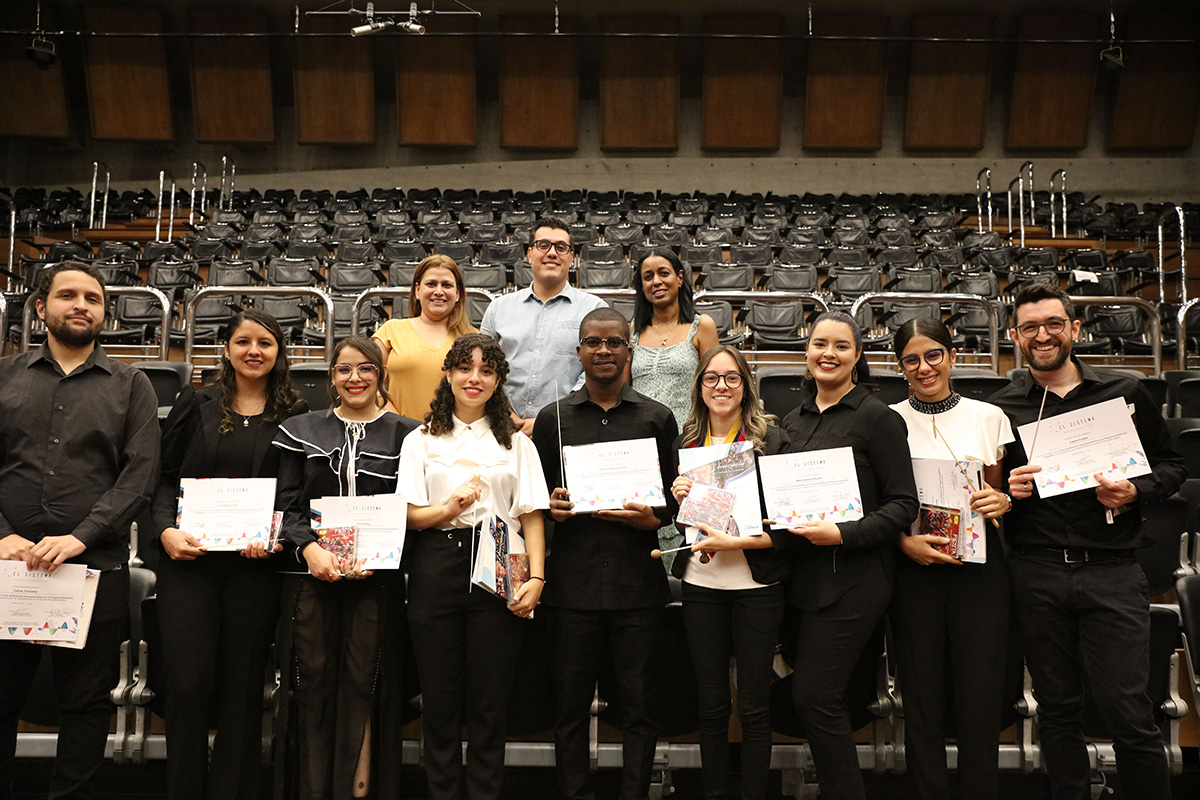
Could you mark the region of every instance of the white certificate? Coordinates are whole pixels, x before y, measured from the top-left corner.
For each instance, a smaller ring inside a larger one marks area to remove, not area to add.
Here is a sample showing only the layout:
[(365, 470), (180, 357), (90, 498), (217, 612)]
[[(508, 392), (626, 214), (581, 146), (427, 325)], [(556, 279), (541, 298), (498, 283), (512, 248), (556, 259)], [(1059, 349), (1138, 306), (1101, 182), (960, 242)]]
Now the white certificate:
[(326, 497), (314, 499), (311, 503), (312, 524), (314, 528), (357, 527), (356, 557), (361, 560), (363, 570), (399, 569), (404, 545), (407, 522), (407, 502), (403, 496), (396, 494), (350, 497)]
[(1099, 484), (1093, 477), (1097, 472), (1114, 481), (1152, 473), (1125, 400), (1119, 397), (1081, 409), (1042, 419), (1039, 428), (1036, 422), (1018, 426), (1017, 431), (1027, 452), (1034, 446), (1032, 465), (1041, 466), (1042, 470), (1032, 476), (1039, 495), (1044, 498), (1094, 488)]
[[(90, 609), (85, 613), (88, 590), (88, 569), (85, 565), (63, 564), (53, 574), (42, 570), (28, 570), (24, 561), (0, 561), (0, 639), (23, 641), (40, 644), (51, 643), (71, 646), (81, 639), (86, 640), (86, 633), (90, 620)], [(93, 579), (91, 593), (93, 600), (97, 581)]]
[(759, 459), (759, 469), (767, 515), (776, 526), (787, 527), (822, 521), (840, 522), (858, 520), (863, 516), (861, 495), (851, 447), (843, 447), (814, 451), (764, 456)]
[[(972, 486), (977, 487), (982, 486), (982, 463), (977, 461), (956, 461), (945, 459), (912, 458), (912, 466), (919, 502), (924, 505), (958, 509), (960, 522), (953, 552), (946, 552), (966, 562), (977, 563), (986, 563), (986, 518), (970, 509), (970, 497), (973, 492)], [(911, 534), (919, 533), (920, 517), (911, 525)]]
[[(679, 450), (680, 473), (692, 478), (696, 485), (712, 485), (734, 493), (735, 497), (732, 509), (732, 524), (726, 532), (735, 536), (757, 536), (763, 534), (762, 517), (758, 489), (758, 476), (751, 441), (742, 441)], [(699, 528), (688, 527), (685, 533), (685, 542), (694, 543), (700, 536)]]
[(176, 527), (192, 536), (208, 551), (241, 551), (253, 542), (261, 542), (269, 548), (272, 541), (276, 478), (214, 478), (210, 479), (182, 478), (180, 482), (180, 494)]
[(585, 513), (602, 510), (622, 509), (627, 501), (658, 507), (666, 506), (656, 442), (652, 437), (629, 440), (562, 447), (566, 484), (576, 513)]

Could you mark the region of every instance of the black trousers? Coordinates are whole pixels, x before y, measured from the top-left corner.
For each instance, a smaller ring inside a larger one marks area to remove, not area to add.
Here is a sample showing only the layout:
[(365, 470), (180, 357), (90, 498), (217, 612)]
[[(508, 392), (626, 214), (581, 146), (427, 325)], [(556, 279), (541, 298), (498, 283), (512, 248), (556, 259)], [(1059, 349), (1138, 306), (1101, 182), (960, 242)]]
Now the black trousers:
[(738, 715), (742, 733), (741, 754), (741, 800), (760, 800), (766, 796), (772, 741), (770, 698), (772, 665), (785, 605), (783, 584), (745, 590), (716, 590), (683, 582), (683, 614), (698, 687), (703, 790), (706, 800), (721, 800), (724, 796), (729, 756), (728, 732), (731, 701), (729, 666), (731, 655), (736, 658)]
[(90, 798), (94, 794), (90, 781), (103, 760), (113, 709), (110, 694), (118, 679), (120, 645), (128, 629), (129, 572), (123, 567), (102, 573), (98, 587), (93, 615), (85, 647), (79, 650), (55, 647), (45, 647), (10, 641), (0, 642), (0, 799), (9, 800), (12, 796), (12, 769), (15, 758), (18, 717), (35, 675), (43, 650), (49, 650), (60, 713), (56, 759), (50, 780), (48, 796), (54, 800), (69, 798)]
[[(513, 684), (514, 671), (523, 633), (522, 621), (510, 611), (503, 600), (478, 587), (469, 587), (471, 530), (428, 530), (409, 533), (409, 596), (408, 617), (420, 681), (428, 795), (431, 800), (496, 800), (502, 791), (508, 706)], [(463, 769), (462, 730), (465, 721), (467, 729), (467, 765)]]
[(891, 599), (892, 586), (880, 559), (872, 559), (858, 583), (831, 605), (815, 611), (799, 610), (799, 628), (795, 670), (793, 677), (793, 702), (810, 744), (819, 783), (822, 800), (864, 800), (865, 793), (846, 696), (847, 685), (855, 667), (884, 614)]
[(1171, 797), (1168, 766), (1161, 737), (1147, 693), (1149, 666), (1149, 607), (1147, 583), (1143, 571), (1134, 560), (1071, 565), (1014, 553), (1010, 554), (1009, 562), (1014, 606), (1022, 632), (1027, 661), (1038, 706), (1038, 733), (1055, 800), (1081, 800), (1089, 796), (1089, 764), (1083, 732), (1083, 680), (1086, 675), (1099, 711), (1112, 735), (1121, 787), (1126, 798), (1165, 800)]
[[(160, 560), (158, 575), (157, 605), (163, 651), (169, 799), (174, 800), (251, 800), (258, 797), (262, 742), (262, 707), (266, 668), (279, 615), (281, 579), (272, 560), (252, 560), (235, 553), (211, 553), (192, 561)], [(216, 735), (210, 762), (208, 749), (209, 711), (216, 696)]]
[(657, 648), (665, 629), (665, 613), (662, 607), (606, 611), (553, 608), (552, 626), (555, 640), (556, 705), (555, 716), (555, 751), (559, 790), (569, 800), (594, 800), (594, 791), (590, 772), (589, 741), (590, 708), (593, 702), (602, 654), (607, 651), (614, 668), (622, 719), (623, 748), (622, 753), (621, 800), (645, 800), (648, 796), (658, 729), (650, 707)]
[(952, 796), (946, 768), (945, 725), (947, 698), (952, 697), (956, 716), (957, 766), (963, 799), (995, 800), (998, 789), (998, 752), (1010, 628), (1010, 593), (1007, 570), (997, 537), (991, 537), (986, 564), (922, 566), (905, 557), (898, 559), (891, 618), (897, 661), (898, 683), (904, 702), (906, 770), (922, 800), (943, 800)]

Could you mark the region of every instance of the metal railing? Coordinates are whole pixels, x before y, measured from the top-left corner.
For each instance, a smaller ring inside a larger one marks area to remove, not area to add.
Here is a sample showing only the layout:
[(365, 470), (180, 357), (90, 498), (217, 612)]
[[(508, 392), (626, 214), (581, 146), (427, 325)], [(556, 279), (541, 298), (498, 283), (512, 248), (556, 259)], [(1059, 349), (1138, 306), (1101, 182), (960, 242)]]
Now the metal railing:
[(1052, 174), (1049, 184), (1050, 204), (1051, 238), (1056, 238), (1055, 182), (1057, 177), (1060, 181), (1061, 229), (1063, 238), (1067, 237), (1068, 232), (1067, 225), (1067, 202), (1066, 169), (1059, 169)]
[(1018, 187), (1018, 201), (1019, 205), (1018, 224), (1020, 236), (1020, 243), (1021, 247), (1025, 246), (1024, 197), (1024, 177), (1020, 174), (1009, 183), (1007, 191), (1007, 212), (1008, 234), (1010, 242), (1012, 237), (1012, 213), (1013, 199), (1012, 188), (1015, 183)]
[(965, 304), (978, 306), (984, 309), (988, 320), (988, 351), (989, 365), (992, 370), (999, 373), (999, 316), (994, 304), (986, 298), (980, 295), (961, 293), (882, 292), (871, 292), (863, 295), (856, 299), (851, 306), (849, 313), (856, 318), (863, 307), (882, 302), (957, 304)]
[(225, 204), (228, 197), (228, 210), (232, 210), (233, 204), (232, 192), (233, 194), (236, 172), (236, 166), (229, 159), (227, 155), (222, 155), (221, 160), (221, 177), (220, 192), (217, 205), (218, 210), (227, 210)]
[[(191, 187), (189, 195), (189, 214), (188, 218), (189, 226), (194, 229), (197, 212), (202, 220), (206, 212), (208, 172), (206, 166), (201, 162), (195, 161), (192, 165)], [(197, 200), (197, 179), (202, 175), (202, 180), (198, 203)]]
[(1176, 342), (1177, 350), (1177, 368), (1181, 370), (1187, 369), (1187, 315), (1195, 305), (1200, 302), (1200, 298), (1184, 301), (1177, 314)]
[(163, 193), (165, 185), (165, 177), (170, 176), (170, 196), (168, 230), (168, 243), (173, 237), (173, 228), (175, 213), (175, 206), (176, 180), (172, 173), (166, 170), (161, 170), (159, 176), (159, 187), (156, 216), (155, 241), (160, 242), (164, 241), (161, 237), (161, 230), (163, 202)]
[[(358, 295), (352, 310), (350, 330), (350, 335), (358, 335), (360, 325), (360, 314), (364, 306), (371, 301), (377, 299), (393, 299), (402, 297), (407, 299), (412, 291), (409, 287), (378, 287), (365, 290)], [(500, 295), (485, 290), (468, 288), (465, 293), (468, 301), (473, 298), (490, 302)], [(406, 317), (407, 313), (396, 316), (393, 312), (393, 318), (397, 319)]]
[(0, 203), (7, 207), (9, 214), (8, 247), (7, 263), (6, 290), (13, 291), (15, 287), (16, 275), (14, 256), (15, 251), (16, 211), (15, 204), (12, 198), (0, 192)]
[(0, 292), (0, 356), (3, 356), (8, 342), (8, 305), (7, 300), (4, 295)]
[(1185, 215), (1181, 206), (1177, 205), (1161, 212), (1157, 220), (1159, 297), (1160, 304), (1165, 302), (1165, 277), (1164, 234), (1164, 222), (1173, 214), (1178, 216), (1179, 232), (1180, 282), (1181, 282), (1180, 297), (1181, 304), (1186, 304), (1188, 300), (1186, 266), (1187, 262), (1186, 249)]
[(991, 168), (985, 167), (978, 172), (976, 178), (977, 224), (978, 233), (983, 233), (983, 211), (986, 204), (987, 216), (987, 231), (993, 230), (993, 219), (991, 173)]
[(88, 222), (89, 229), (94, 229), (96, 198), (99, 171), (103, 166), (105, 177), (105, 185), (101, 219), (101, 229), (105, 229), (107, 225), (107, 217), (109, 202), (109, 195), (111, 174), (109, 168), (103, 162), (95, 161), (93, 165), (93, 172)]
[[(1070, 296), (1074, 306), (1116, 306), (1133, 307), (1139, 309), (1149, 322), (1149, 345), (1153, 362), (1153, 376), (1159, 376), (1162, 370), (1162, 350), (1161, 323), (1156, 306), (1143, 299), (1125, 296)], [(1014, 367), (1019, 368), (1023, 367), (1023, 358), (1020, 347), (1014, 347)], [(1095, 356), (1084, 354), (1077, 354), (1081, 360), (1096, 361), (1104, 361), (1104, 355)]]
[[(829, 298), (810, 292), (790, 291), (712, 290), (701, 290), (695, 294), (695, 302), (716, 301), (723, 301), (735, 306), (735, 329), (737, 328), (736, 307), (744, 308), (748, 302), (767, 303), (785, 303), (804, 302), (811, 303), (820, 312), (829, 311)], [(753, 370), (761, 366), (785, 366), (795, 364), (802, 356), (798, 351), (761, 349), (756, 348), (742, 350)]]
[[(106, 286), (105, 290), (109, 296), (147, 296), (156, 300), (161, 310), (159, 334), (159, 342), (154, 346), (157, 352), (152, 354), (147, 352), (148, 345), (133, 346), (140, 350), (138, 356), (152, 355), (158, 360), (169, 360), (170, 334), (172, 314), (172, 302), (163, 292), (155, 288), (143, 286)], [(31, 295), (26, 302), (23, 311), (21, 339), (21, 351), (29, 351), (32, 347), (33, 320), (36, 315), (36, 296)], [(110, 355), (119, 355), (127, 345), (105, 346)]]
[(195, 364), (195, 311), (200, 301), (214, 297), (306, 297), (320, 300), (323, 305), (325, 325), (324, 361), (331, 360), (334, 348), (333, 303), (331, 296), (322, 290), (310, 287), (225, 286), (212, 286), (199, 289), (185, 304), (184, 319), (185, 353), (184, 360)]

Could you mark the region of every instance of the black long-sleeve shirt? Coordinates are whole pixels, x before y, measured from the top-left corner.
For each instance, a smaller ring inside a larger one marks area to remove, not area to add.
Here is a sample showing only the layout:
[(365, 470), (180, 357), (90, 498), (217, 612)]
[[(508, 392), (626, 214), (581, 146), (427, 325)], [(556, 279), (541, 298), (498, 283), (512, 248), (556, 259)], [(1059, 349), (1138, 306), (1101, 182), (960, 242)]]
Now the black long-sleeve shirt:
[[(666, 605), (671, 599), (663, 564), (649, 553), (658, 546), (657, 530), (644, 530), (590, 514), (580, 514), (555, 524), (546, 563), (547, 583), (542, 599), (549, 605), (582, 610), (626, 610)], [(625, 385), (617, 404), (607, 411), (589, 399), (586, 385), (558, 403), (543, 407), (536, 420), (532, 439), (537, 448), (549, 491), (562, 485), (558, 432), (560, 421), (563, 445), (578, 445), (643, 438), (654, 438), (665, 491), (673, 478), (666, 473), (673, 460), (673, 442), (678, 433), (671, 410)], [(666, 490), (667, 506), (653, 510), (663, 525), (672, 519), (677, 508), (673, 496)]]
[(45, 345), (36, 350), (0, 359), (0, 539), (15, 533), (35, 543), (46, 536), (73, 535), (87, 546), (85, 553), (69, 561), (100, 569), (112, 569), (128, 560), (128, 526), (149, 502), (158, 478), (160, 429), (157, 417), (157, 401), (149, 380), (140, 371), (109, 358), (98, 345), (82, 365), (66, 376)]
[(888, 576), (894, 572), (896, 551), (895, 538), (915, 520), (919, 506), (911, 464), (906, 425), (901, 417), (862, 387), (856, 386), (835, 404), (821, 413), (810, 396), (784, 418), (782, 427), (792, 440), (786, 452), (802, 452), (851, 446), (863, 505), (863, 519), (837, 523), (844, 543), (833, 546), (817, 546), (785, 530), (773, 529), (770, 534), (777, 548), (795, 550), (791, 579), (790, 600), (797, 608), (813, 611), (830, 605), (857, 585), (869, 559), (880, 559)]
[[(1172, 448), (1169, 432), (1158, 408), (1149, 394), (1136, 377), (1108, 370), (1098, 370), (1073, 358), (1082, 382), (1062, 398), (1052, 392), (1046, 394), (1043, 419), (1079, 409), (1119, 397), (1132, 407), (1135, 426), (1153, 473), (1131, 479), (1139, 494), (1134, 508), (1116, 515), (1112, 524), (1107, 524), (1105, 507), (1098, 500), (1094, 488), (1043, 499), (1036, 496), (1015, 501), (1012, 510), (1005, 515), (1006, 540), (1009, 545), (1061, 548), (1127, 549), (1150, 545), (1150, 533), (1142, 531), (1141, 521), (1147, 505), (1163, 500), (1176, 492), (1187, 475), (1183, 460)], [(1018, 425), (1036, 422), (1044, 391), (1026, 369), (1014, 376), (1013, 382), (989, 399), (1007, 414), (1015, 431)], [(1019, 439), (1007, 447), (1004, 462), (1005, 484), (1010, 470), (1029, 463), (1026, 451)]]

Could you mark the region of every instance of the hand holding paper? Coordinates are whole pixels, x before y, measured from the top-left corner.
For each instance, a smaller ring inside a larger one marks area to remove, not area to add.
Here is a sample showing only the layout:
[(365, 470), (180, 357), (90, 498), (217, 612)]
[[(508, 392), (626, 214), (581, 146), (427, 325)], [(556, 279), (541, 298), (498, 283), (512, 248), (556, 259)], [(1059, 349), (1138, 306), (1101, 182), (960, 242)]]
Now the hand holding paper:
[(341, 565), (336, 557), (321, 547), (315, 541), (304, 547), (302, 552), (311, 574), (318, 579), (330, 582), (337, 582), (342, 576)]
[(900, 535), (899, 544), (904, 554), (917, 563), (923, 566), (939, 563), (961, 565), (963, 562), (937, 549), (950, 544), (950, 539), (946, 537), (923, 534), (917, 535)]
[(11, 560), (25, 560), (29, 549), (33, 543), (16, 533), (0, 538), (0, 561)]
[(559, 487), (554, 489), (551, 495), (550, 502), (550, 510), (553, 519), (558, 522), (562, 522), (574, 516), (575, 512), (573, 511), (574, 505), (570, 500), (570, 493), (567, 489)]
[(625, 501), (623, 509), (602, 510), (594, 512), (595, 516), (614, 521), (644, 530), (657, 530), (661, 524), (658, 518), (654, 513), (653, 508), (648, 505), (631, 501)]
[(86, 545), (70, 533), (65, 535), (45, 537), (31, 547), (28, 552), (26, 562), (30, 569), (43, 569), (51, 574), (68, 559), (83, 554), (86, 550)]
[(1098, 484), (1096, 491), (1098, 500), (1107, 508), (1114, 509), (1132, 502), (1138, 497), (1138, 490), (1130, 481), (1123, 479), (1114, 481), (1106, 477), (1101, 473), (1096, 473), (1094, 477)]
[(165, 529), (159, 537), (165, 551), (172, 560), (181, 561), (192, 561), (208, 552), (195, 537), (178, 528), (171, 527)]
[(1027, 499), (1033, 496), (1034, 476), (1042, 471), (1042, 467), (1038, 465), (1026, 465), (1012, 469), (1009, 476), (1009, 494), (1015, 499)]
[(842, 544), (842, 538), (840, 530), (835, 523), (829, 520), (823, 520), (815, 522), (801, 524), (797, 526), (788, 528), (789, 532), (803, 536), (815, 545), (822, 546), (838, 545)]

